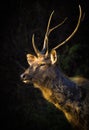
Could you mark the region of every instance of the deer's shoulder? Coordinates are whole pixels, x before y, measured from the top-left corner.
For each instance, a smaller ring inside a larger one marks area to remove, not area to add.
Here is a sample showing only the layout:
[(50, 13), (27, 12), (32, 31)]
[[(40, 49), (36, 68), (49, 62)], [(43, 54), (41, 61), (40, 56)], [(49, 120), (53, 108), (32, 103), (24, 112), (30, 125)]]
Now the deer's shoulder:
[(82, 86), (82, 87), (86, 86), (86, 88), (89, 88), (89, 80), (83, 77), (77, 76), (75, 77), (71, 77), (70, 80), (71, 80), (77, 84), (78, 86)]

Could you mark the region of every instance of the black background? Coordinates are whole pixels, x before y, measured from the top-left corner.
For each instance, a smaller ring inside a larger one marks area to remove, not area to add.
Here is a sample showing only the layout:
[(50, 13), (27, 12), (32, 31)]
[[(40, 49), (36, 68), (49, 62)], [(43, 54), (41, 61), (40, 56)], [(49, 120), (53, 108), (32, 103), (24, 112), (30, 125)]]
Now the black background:
[[(72, 31), (76, 25), (79, 12), (78, 9), (78, 5), (80, 4), (82, 8), (83, 12), (83, 18), (80, 27), (78, 31), (71, 41), (67, 43), (70, 47), (71, 46), (76, 43), (81, 43), (81, 48), (79, 53), (82, 57), (82, 59), (81, 63), (89, 63), (89, 56), (88, 52), (89, 48), (89, 37), (88, 32), (89, 28), (89, 7), (88, 0), (54, 0), (56, 1), (48, 0), (42, 1), (38, 0), (34, 1), (23, 1), (21, 0), (5, 1), (4, 0), (0, 2), (0, 81), (1, 85), (0, 86), (0, 94), (1, 98), (0, 105), (1, 110), (0, 113), (1, 123), (0, 127), (4, 130), (4, 127), (12, 129), (17, 128), (22, 128), (26, 129), (27, 128), (32, 129), (32, 127), (34, 128), (43, 129), (44, 127), (48, 122), (39, 125), (41, 120), (42, 119), (36, 118), (36, 119), (40, 120), (39, 122), (34, 120), (31, 122), (32, 118), (31, 111), (35, 106), (35, 113), (42, 114), (37, 111), (42, 111), (44, 115), (48, 113), (48, 115), (53, 114), (49, 112), (46, 110), (48, 109), (43, 107), (48, 107), (48, 105), (46, 101), (42, 98), (40, 92), (31, 87), (31, 88), (27, 85), (22, 84), (19, 77), (20, 75), (23, 71), (23, 66), (27, 67), (26, 59), (25, 55), (30, 52), (34, 54), (34, 53), (31, 42), (31, 37), (33, 33), (35, 33), (35, 37), (36, 43), (38, 48), (41, 49), (43, 40), (45, 34), (47, 23), (50, 14), (54, 9), (55, 11), (51, 24), (52, 28), (54, 26), (63, 20), (67, 15), (68, 19), (65, 24), (64, 24), (58, 29), (52, 33), (53, 34), (49, 36), (49, 47), (50, 49), (66, 38)], [(58, 53), (62, 53), (63, 49), (65, 49), (65, 47), (60, 47), (62, 48), (58, 49)], [(65, 130), (67, 126), (70, 128), (69, 124), (64, 126), (66, 127), (64, 129), (63, 125), (58, 127)], [(61, 114), (56, 110), (55, 110), (57, 115)], [(50, 129), (50, 125), (49, 124), (46, 128)], [(55, 109), (52, 105), (52, 112)], [(88, 74), (84, 76), (89, 78)], [(59, 129), (58, 128), (55, 127), (55, 130)], [(43, 117), (47, 118), (48, 117), (43, 116)], [(55, 124), (53, 125), (59, 125), (57, 124), (53, 123)], [(85, 66), (88, 67), (88, 64)], [(37, 96), (37, 92), (39, 96)], [(66, 120), (64, 118), (64, 120), (62, 122)], [(31, 123), (35, 122), (34, 124)], [(43, 128), (42, 126), (44, 124)], [(55, 117), (50, 117), (53, 118)]]

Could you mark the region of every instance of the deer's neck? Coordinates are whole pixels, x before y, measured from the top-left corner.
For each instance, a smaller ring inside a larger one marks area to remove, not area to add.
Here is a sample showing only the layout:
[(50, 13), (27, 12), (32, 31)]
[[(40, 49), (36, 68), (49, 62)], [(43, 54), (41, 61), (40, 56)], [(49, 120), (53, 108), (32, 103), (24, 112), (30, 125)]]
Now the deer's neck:
[[(55, 84), (54, 83), (54, 88), (53, 88), (55, 93), (56, 90), (56, 93), (54, 94), (58, 93), (62, 95), (63, 95), (64, 99), (63, 97), (62, 100), (64, 102), (68, 100), (73, 101), (71, 102), (79, 100), (80, 96), (79, 94), (80, 90), (76, 83), (75, 83), (68, 78), (68, 77), (61, 73), (60, 73), (58, 78)], [(62, 103), (61, 101), (60, 99), (60, 103)]]
[(60, 69), (55, 69), (55, 74), (56, 72), (55, 78), (51, 78), (53, 77), (47, 79), (45, 82), (36, 83), (35, 86), (39, 88), (42, 92), (45, 99), (46, 99), (52, 103), (58, 108), (63, 111), (69, 121), (74, 123), (75, 121), (76, 123), (77, 115), (75, 117), (75, 113), (78, 113), (80, 108), (81, 100), (80, 102), (81, 98), (81, 93), (80, 89), (75, 83), (68, 79), (65, 75), (61, 73), (62, 72), (58, 70)]
[(59, 74), (58, 72), (57, 70), (57, 75), (58, 75), (55, 80), (55, 82), (52, 82), (56, 84), (53, 84), (52, 93), (52, 98), (56, 107), (63, 111), (66, 117), (69, 121), (70, 122), (75, 123), (73, 124), (77, 125), (76, 122), (76, 121), (78, 118), (78, 114), (80, 110), (81, 102), (81, 91), (79, 87), (67, 77), (59, 71)]
[(54, 97), (57, 97), (55, 98), (57, 103), (61, 106), (66, 106), (70, 107), (68, 106), (72, 107), (73, 106), (69, 106), (75, 104), (76, 101), (76, 105), (78, 105), (80, 101), (81, 95), (80, 88), (76, 85), (77, 84), (72, 81), (60, 71), (58, 73), (58, 69), (57, 71), (57, 76), (55, 82), (53, 82), (53, 89), (52, 87), (53, 91)]
[[(79, 88), (75, 83), (68, 79), (68, 77), (67, 77), (61, 72), (59, 68), (55, 68), (55, 75), (51, 76), (48, 77), (45, 81), (41, 81), (41, 78), (39, 83), (39, 80), (38, 83), (35, 83), (35, 86), (41, 90), (43, 94), (44, 97), (48, 100), (52, 100), (51, 102), (57, 103), (60, 104), (61, 107), (62, 105), (67, 103), (68, 102), (78, 102), (80, 99), (80, 92)], [(54, 68), (53, 69), (54, 71)]]
[[(59, 109), (64, 112), (65, 115), (69, 122), (73, 123), (75, 126), (79, 126), (79, 128), (83, 128), (83, 125), (81, 123), (81, 118), (85, 118), (81, 116), (83, 115), (82, 114), (85, 110), (85, 114), (87, 113), (88, 109), (86, 110), (87, 107), (83, 106), (84, 102), (86, 102), (85, 99), (86, 98), (85, 93), (83, 88), (78, 86), (67, 77), (57, 68), (55, 68), (55, 72), (54, 76), (52, 73), (51, 75), (53, 76), (48, 77), (45, 82), (43, 81), (41, 81), (43, 79), (39, 79), (41, 80), (35, 84), (37, 88), (38, 88), (42, 91), (44, 98), (51, 102), (52, 103)], [(53, 71), (54, 69), (54, 68), (52, 69)]]

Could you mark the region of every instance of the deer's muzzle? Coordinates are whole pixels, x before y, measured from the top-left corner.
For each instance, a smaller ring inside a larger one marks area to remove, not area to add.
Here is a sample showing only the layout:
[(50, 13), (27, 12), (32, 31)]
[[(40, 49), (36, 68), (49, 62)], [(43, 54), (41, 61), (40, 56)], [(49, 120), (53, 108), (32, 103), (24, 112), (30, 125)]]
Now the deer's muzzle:
[(24, 73), (20, 75), (21, 80), (25, 83), (27, 83), (31, 82), (32, 78), (33, 77), (27, 74)]

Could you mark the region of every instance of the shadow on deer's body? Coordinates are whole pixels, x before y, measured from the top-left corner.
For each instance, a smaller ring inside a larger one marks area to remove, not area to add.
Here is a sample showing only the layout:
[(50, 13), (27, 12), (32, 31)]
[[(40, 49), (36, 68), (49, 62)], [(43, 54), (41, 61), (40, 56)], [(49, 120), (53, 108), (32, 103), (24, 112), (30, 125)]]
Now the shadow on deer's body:
[[(70, 80), (67, 76), (65, 76), (57, 65), (56, 62), (57, 62), (57, 58), (56, 49), (60, 46), (67, 42), (76, 32), (77, 31), (80, 24), (82, 12), (81, 14), (81, 8), (79, 4), (79, 9), (80, 13), (77, 25), (75, 29), (72, 33), (67, 39), (57, 46), (52, 49), (51, 52), (48, 52), (48, 37), (51, 31), (63, 24), (65, 20), (60, 24), (50, 29), (49, 27), (53, 12), (51, 14), (48, 23), (47, 30), (45, 35), (43, 48), (41, 52), (36, 48), (34, 40), (34, 35), (33, 33), (32, 40), (33, 47), (37, 55), (38, 56), (30, 55), (32, 54), (27, 54), (27, 59), (29, 66), (29, 68), (21, 75), (21, 79), (22, 79), (24, 83), (33, 83), (35, 87), (40, 89), (41, 90), (44, 97), (46, 99), (53, 104), (62, 111), (63, 111), (66, 117), (69, 121), (71, 123), (77, 128), (83, 130), (88, 130), (88, 126), (89, 120), (88, 122), (89, 116), (89, 104), (88, 87), (85, 86), (89, 86), (89, 81), (85, 80), (87, 79), (80, 78), (76, 80), (76, 78)], [(73, 81), (73, 80), (77, 82), (76, 83), (74, 82)]]

